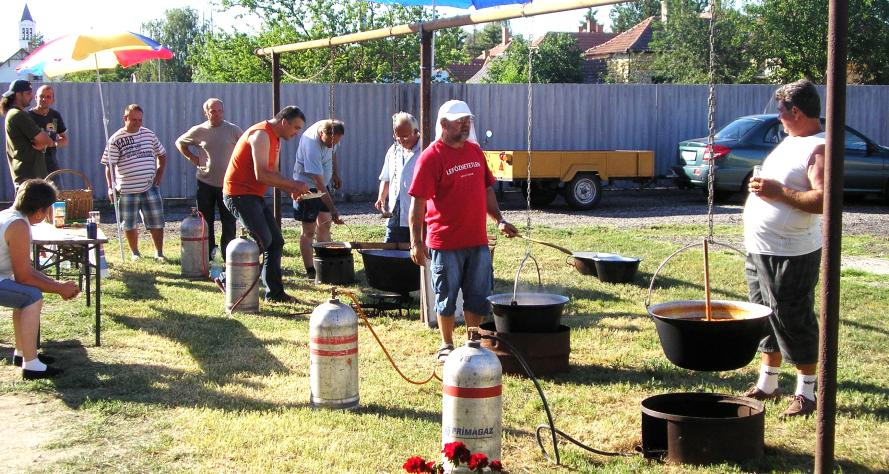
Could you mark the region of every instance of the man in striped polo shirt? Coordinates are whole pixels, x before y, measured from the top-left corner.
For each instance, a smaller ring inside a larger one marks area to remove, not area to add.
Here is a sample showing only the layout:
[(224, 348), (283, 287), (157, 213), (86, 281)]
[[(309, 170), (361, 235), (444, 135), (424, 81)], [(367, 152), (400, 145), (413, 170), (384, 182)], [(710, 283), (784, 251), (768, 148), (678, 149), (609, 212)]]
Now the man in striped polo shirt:
[(120, 216), (134, 261), (141, 257), (138, 245), (138, 225), (137, 218), (141, 211), (143, 222), (150, 234), (155, 247), (155, 258), (159, 261), (165, 261), (163, 250), (164, 217), (162, 200), (159, 189), (166, 162), (166, 151), (153, 131), (142, 127), (143, 115), (142, 108), (137, 104), (129, 104), (124, 111), (124, 126), (111, 136), (101, 161), (104, 165), (109, 197), (113, 200), (116, 193), (118, 200)]

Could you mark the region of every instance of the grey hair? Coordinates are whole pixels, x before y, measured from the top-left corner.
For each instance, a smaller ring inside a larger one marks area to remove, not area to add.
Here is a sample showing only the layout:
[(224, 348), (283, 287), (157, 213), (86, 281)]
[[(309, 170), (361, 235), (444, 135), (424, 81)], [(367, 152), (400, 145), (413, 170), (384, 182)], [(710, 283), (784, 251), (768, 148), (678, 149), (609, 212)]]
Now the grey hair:
[(209, 111), (211, 106), (215, 103), (219, 103), (220, 105), (224, 105), (222, 101), (220, 99), (211, 97), (212, 98), (209, 98), (204, 102), (203, 107), (204, 112), (208, 112)]
[(400, 111), (392, 116), (392, 128), (394, 129), (401, 125), (401, 124), (405, 122), (409, 122), (413, 130), (417, 131), (419, 130), (418, 123), (417, 119), (412, 115), (404, 111)]

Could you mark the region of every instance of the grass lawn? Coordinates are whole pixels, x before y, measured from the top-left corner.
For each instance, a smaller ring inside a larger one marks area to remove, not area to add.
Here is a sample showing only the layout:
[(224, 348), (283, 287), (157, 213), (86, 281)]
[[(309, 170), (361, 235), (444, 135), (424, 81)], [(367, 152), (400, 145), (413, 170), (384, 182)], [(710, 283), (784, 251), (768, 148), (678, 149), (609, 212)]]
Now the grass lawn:
[[(401, 381), (365, 328), (359, 328), (361, 406), (356, 412), (318, 411), (309, 408), (308, 314), (328, 297), (328, 287), (303, 280), (295, 228), (286, 229), (286, 287), (305, 304), (294, 307), (265, 306), (261, 315), (224, 315), (224, 296), (209, 282), (180, 279), (178, 257), (163, 265), (147, 259), (134, 263), (117, 261), (116, 242), (106, 250), (113, 267), (111, 278), (103, 283), (103, 346), (93, 348), (92, 309), (48, 295), (43, 327), (46, 351), (61, 358), (65, 374), (54, 381), (23, 382), (18, 369), (0, 366), (0, 407), (20, 403), (22, 412), (6, 410), (6, 421), (39, 412), (41, 418), (26, 425), (43, 434), (41, 453), (26, 469), (53, 472), (210, 471), (399, 473), (402, 463), (412, 454), (435, 460), (440, 447), (440, 387), (436, 382), (419, 387)], [(539, 262), (544, 291), (570, 296), (563, 322), (571, 327), (571, 371), (541, 380), (559, 429), (598, 449), (630, 451), (641, 441), (640, 400), (655, 394), (686, 391), (738, 393), (757, 377), (758, 357), (742, 370), (714, 373), (693, 372), (674, 367), (663, 356), (654, 327), (643, 306), (650, 277), (660, 263), (682, 243), (701, 238), (704, 226), (660, 226), (633, 230), (598, 227), (535, 230), (534, 236), (576, 250), (612, 252), (644, 258), (634, 284), (610, 285), (566, 267), (565, 255), (540, 245), (530, 248)], [(889, 460), (889, 351), (885, 350), (889, 327), (884, 312), (889, 305), (889, 277), (846, 269), (842, 278), (836, 458), (843, 472), (888, 471)], [(816, 418), (779, 421), (787, 401), (766, 402), (766, 457), (745, 464), (702, 467), (664, 465), (637, 457), (609, 458), (593, 455), (567, 444), (561, 444), (563, 469), (544, 460), (534, 440), (534, 427), (546, 419), (530, 380), (506, 375), (503, 383), (503, 463), (510, 472), (811, 472), (816, 440)], [(415, 379), (429, 375), (439, 335), (421, 324), (416, 310), (408, 317), (375, 317), (372, 323), (404, 371)], [(658, 278), (653, 302), (702, 298), (702, 255), (697, 249), (674, 257)], [(730, 251), (713, 250), (711, 276), (716, 298), (746, 300), (742, 258)], [(511, 291), (513, 277), (526, 248), (525, 241), (500, 239), (495, 254), (496, 293)], [(846, 255), (887, 256), (889, 239), (880, 236), (845, 238)], [(382, 240), (382, 227), (337, 228), (335, 239)], [(12, 327), (6, 310), (0, 326), (0, 350), (11, 353)], [(739, 243), (740, 227), (717, 227), (718, 239)], [(780, 383), (784, 392), (793, 392), (793, 370), (785, 365)], [(537, 281), (532, 267), (527, 267), (520, 280), (528, 287)], [(167, 239), (166, 254), (178, 256), (178, 240)], [(356, 252), (356, 275), (363, 280), (362, 260)]]

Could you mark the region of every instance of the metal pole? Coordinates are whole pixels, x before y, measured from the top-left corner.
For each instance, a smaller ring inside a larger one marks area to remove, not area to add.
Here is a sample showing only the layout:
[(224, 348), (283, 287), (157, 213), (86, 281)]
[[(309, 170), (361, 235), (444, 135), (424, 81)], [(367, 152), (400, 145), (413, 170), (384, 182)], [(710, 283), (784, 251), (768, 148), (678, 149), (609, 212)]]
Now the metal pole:
[(830, 473), (834, 471), (838, 342), (842, 221), (843, 175), (845, 126), (848, 19), (848, 0), (830, 0), (829, 7), (827, 85), (826, 104), (826, 139), (823, 245), (822, 263), (820, 276), (822, 283), (821, 295), (818, 386), (815, 473)]
[[(273, 85), (272, 94), (272, 115), (274, 116), (281, 108), (280, 92), (281, 80), (280, 55), (276, 53), (271, 53), (272, 71), (272, 81)], [(273, 187), (273, 212), (275, 220), (280, 229), (281, 226), (282, 215), (281, 206), (281, 192), (277, 187)], [(280, 172), (280, 155), (275, 165), (276, 171)]]

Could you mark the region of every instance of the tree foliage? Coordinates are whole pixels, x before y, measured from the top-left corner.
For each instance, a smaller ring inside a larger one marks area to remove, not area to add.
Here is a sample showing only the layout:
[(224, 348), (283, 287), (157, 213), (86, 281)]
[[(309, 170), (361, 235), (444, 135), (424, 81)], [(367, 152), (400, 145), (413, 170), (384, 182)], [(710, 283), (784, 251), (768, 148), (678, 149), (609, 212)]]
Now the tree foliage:
[(502, 42), (502, 30), (504, 27), (509, 28), (509, 22), (493, 22), (491, 23), (486, 23), (480, 30), (476, 29), (468, 33), (464, 42), (464, 51), (470, 59), (477, 57), (483, 52), (492, 48)]
[(612, 23), (612, 31), (616, 33), (624, 32), (649, 17), (654, 16), (659, 16), (661, 13), (661, 0), (637, 0), (631, 2), (613, 5), (609, 15)]
[[(582, 83), (585, 78), (582, 69), (582, 54), (575, 40), (571, 35), (563, 33), (559, 34), (549, 33), (541, 42), (536, 51), (532, 53), (532, 82), (539, 83)], [(518, 35), (512, 41), (505, 54), (493, 60), (489, 67), (483, 82), (490, 83), (526, 83), (528, 79), (528, 67), (529, 45), (528, 41)]]
[[(240, 6), (264, 20), (259, 32), (253, 36), (237, 33), (213, 32), (202, 49), (194, 53), (193, 62), (198, 80), (215, 82), (236, 80), (271, 81), (269, 58), (247, 58), (250, 49), (318, 39), (432, 19), (431, 11), (420, 7), (387, 6), (356, 0), (343, 0), (332, 3), (326, 0), (223, 0), (223, 7)], [(414, 81), (419, 75), (420, 40), (418, 35), (408, 35), (354, 44), (337, 46), (332, 49), (324, 48), (282, 54), (280, 58), (285, 81), (338, 82), (377, 82)], [(466, 61), (466, 56), (463, 50), (464, 31), (455, 28), (437, 31), (435, 35), (435, 58), (437, 65)]]
[(200, 48), (211, 28), (209, 24), (201, 20), (199, 13), (194, 9), (186, 7), (166, 10), (162, 18), (143, 23), (141, 29), (144, 34), (165, 46), (173, 52), (173, 58), (165, 61), (158, 61), (158, 64), (144, 63), (138, 66), (136, 72), (137, 78), (144, 81), (149, 79), (159, 82), (191, 82), (193, 71), (189, 61), (191, 53)]

